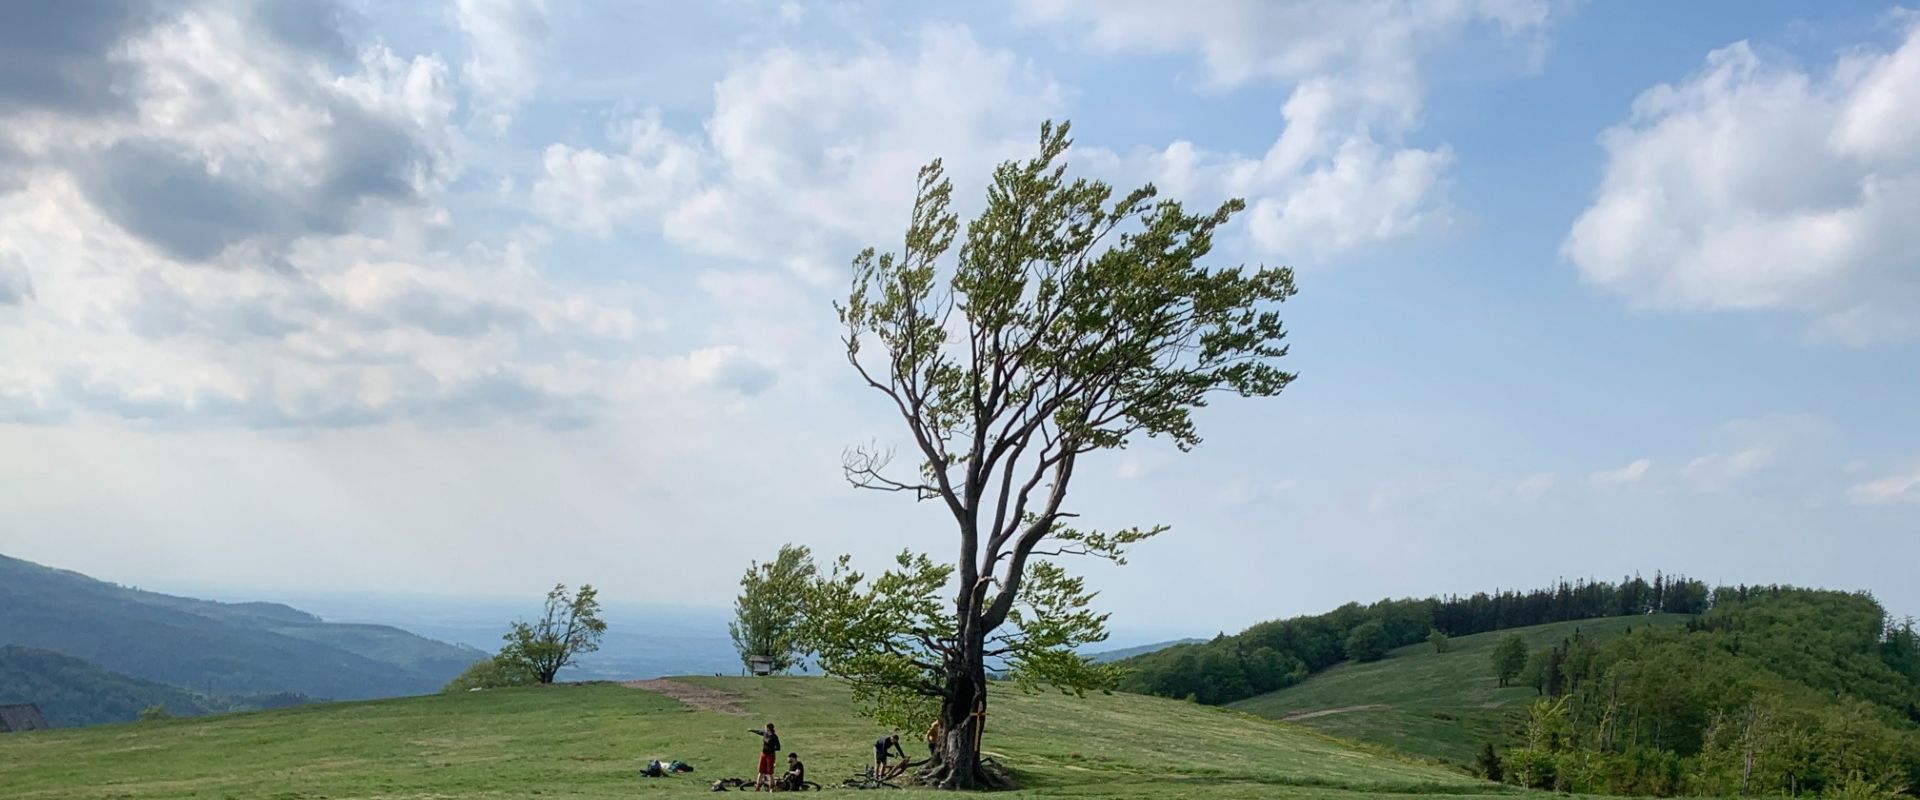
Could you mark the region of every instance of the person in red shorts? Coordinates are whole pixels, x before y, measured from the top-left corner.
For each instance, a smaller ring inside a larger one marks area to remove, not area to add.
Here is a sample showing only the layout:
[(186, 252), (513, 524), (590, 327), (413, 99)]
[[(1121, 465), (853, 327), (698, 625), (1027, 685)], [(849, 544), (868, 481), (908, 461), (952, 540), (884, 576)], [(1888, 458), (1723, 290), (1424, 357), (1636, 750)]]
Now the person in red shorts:
[(763, 740), (755, 787), (757, 791), (775, 791), (774, 771), (777, 755), (782, 748), (773, 723), (768, 722), (763, 730), (751, 730), (751, 732), (761, 736)]

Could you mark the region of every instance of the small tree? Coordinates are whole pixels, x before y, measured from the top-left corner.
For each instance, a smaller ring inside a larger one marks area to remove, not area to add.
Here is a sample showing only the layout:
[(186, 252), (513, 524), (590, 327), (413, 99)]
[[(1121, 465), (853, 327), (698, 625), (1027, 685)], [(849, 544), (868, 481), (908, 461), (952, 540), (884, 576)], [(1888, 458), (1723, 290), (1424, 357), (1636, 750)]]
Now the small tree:
[(573, 663), (579, 655), (596, 651), (607, 625), (597, 617), (600, 609), (596, 590), (590, 585), (582, 584), (577, 594), (570, 594), (565, 584), (557, 584), (547, 595), (543, 616), (533, 624), (517, 620), (505, 636), (506, 644), (497, 658), (507, 661), (510, 669), (526, 669), (541, 684), (551, 684), (560, 669)]
[(1493, 650), (1491, 658), (1492, 670), (1500, 687), (1507, 687), (1520, 675), (1527, 665), (1529, 655), (1524, 639), (1517, 634), (1509, 634), (1500, 641)]
[(853, 286), (839, 310), (848, 360), (865, 384), (883, 396), (910, 436), (914, 458), (906, 470), (890, 470), (892, 451), (878, 448), (850, 450), (843, 467), (853, 485), (935, 502), (955, 525), (955, 559), (941, 565), (909, 554), (869, 586), (843, 564), (822, 586), (827, 606), (846, 626), (825, 626), (821, 665), (880, 703), (936, 704), (941, 725), (937, 759), (921, 777), (944, 788), (973, 788), (996, 783), (979, 768), (989, 659), (1001, 659), (1015, 681), (1047, 683), (1068, 690), (1109, 688), (1117, 673), (1078, 658), (1075, 645), (1104, 638), (1104, 617), (1085, 610), (1090, 593), (1045, 556), (1088, 555), (1120, 562), (1127, 546), (1166, 530), (1163, 526), (1103, 532), (1069, 527), (1068, 488), (1085, 456), (1162, 435), (1184, 452), (1200, 442), (1191, 413), (1217, 394), (1275, 396), (1294, 378), (1274, 363), (1287, 353), (1276, 304), (1295, 293), (1291, 270), (1205, 267), (1216, 230), (1245, 206), (1237, 199), (1196, 215), (1147, 186), (1119, 196), (1105, 182), (1065, 179), (1068, 125), (1043, 124), (1038, 157), (997, 167), (981, 214), (969, 223), (955, 260), (947, 260), (961, 226), (949, 207), (952, 188), (937, 160), (920, 171), (914, 206), (899, 254), (866, 250), (855, 258)]
[(1446, 634), (1437, 629), (1432, 629), (1426, 639), (1426, 641), (1433, 646), (1435, 653), (1445, 653), (1450, 651), (1450, 639)]
[(729, 624), (729, 632), (743, 664), (751, 668), (753, 656), (767, 657), (773, 672), (784, 672), (799, 664), (808, 651), (800, 632), (805, 598), (816, 576), (816, 569), (809, 548), (790, 544), (782, 547), (773, 561), (752, 564), (740, 580), (741, 591), (735, 602), (736, 619)]
[(1352, 628), (1346, 641), (1346, 652), (1349, 658), (1357, 662), (1368, 662), (1380, 660), (1386, 656), (1389, 648), (1388, 634), (1383, 624), (1378, 621), (1369, 621)]

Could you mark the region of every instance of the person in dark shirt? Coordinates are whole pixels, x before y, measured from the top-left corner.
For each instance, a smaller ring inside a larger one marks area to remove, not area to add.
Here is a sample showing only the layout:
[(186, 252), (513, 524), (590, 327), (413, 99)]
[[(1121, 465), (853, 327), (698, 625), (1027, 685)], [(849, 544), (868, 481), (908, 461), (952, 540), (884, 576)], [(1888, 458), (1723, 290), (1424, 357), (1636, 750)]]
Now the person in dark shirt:
[(891, 753), (897, 753), (904, 762), (906, 755), (900, 744), (900, 736), (896, 733), (891, 733), (875, 741), (874, 776), (884, 779), (888, 777), (887, 766)]
[(761, 736), (763, 741), (756, 781), (756, 791), (773, 791), (775, 787), (774, 783), (774, 771), (776, 756), (781, 749), (780, 741), (773, 723), (768, 722), (763, 730), (751, 730), (751, 732)]
[(780, 788), (784, 791), (800, 791), (805, 789), (805, 767), (797, 754), (789, 751), (787, 772), (780, 779)]

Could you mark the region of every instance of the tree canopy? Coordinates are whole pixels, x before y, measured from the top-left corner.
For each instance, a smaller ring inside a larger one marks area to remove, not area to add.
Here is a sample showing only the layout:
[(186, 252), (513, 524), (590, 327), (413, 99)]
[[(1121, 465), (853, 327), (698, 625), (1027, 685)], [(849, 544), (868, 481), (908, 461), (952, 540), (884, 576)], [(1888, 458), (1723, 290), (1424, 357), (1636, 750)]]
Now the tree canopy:
[(735, 602), (735, 620), (729, 623), (729, 633), (743, 664), (751, 669), (755, 656), (768, 659), (773, 673), (785, 672), (800, 664), (808, 648), (802, 635), (803, 607), (816, 573), (810, 548), (789, 544), (782, 546), (773, 561), (752, 563), (740, 581), (741, 591)]

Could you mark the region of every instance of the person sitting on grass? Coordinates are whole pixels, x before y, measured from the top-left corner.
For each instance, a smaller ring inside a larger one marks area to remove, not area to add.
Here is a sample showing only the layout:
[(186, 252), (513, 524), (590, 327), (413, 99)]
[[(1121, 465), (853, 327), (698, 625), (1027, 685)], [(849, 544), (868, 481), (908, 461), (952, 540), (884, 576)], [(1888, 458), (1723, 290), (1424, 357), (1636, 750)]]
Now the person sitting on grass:
[(801, 791), (805, 789), (805, 767), (797, 753), (789, 752), (787, 769), (780, 779), (779, 786), (782, 791)]
[(884, 779), (891, 777), (888, 773), (887, 767), (891, 753), (898, 753), (901, 760), (905, 762), (906, 756), (901, 746), (899, 733), (891, 733), (875, 741), (874, 774), (876, 778)]
[(781, 748), (779, 739), (773, 723), (768, 722), (763, 730), (751, 730), (751, 732), (761, 736), (763, 740), (755, 786), (757, 791), (771, 791), (775, 790), (774, 769), (777, 755)]

